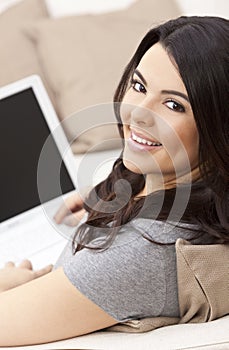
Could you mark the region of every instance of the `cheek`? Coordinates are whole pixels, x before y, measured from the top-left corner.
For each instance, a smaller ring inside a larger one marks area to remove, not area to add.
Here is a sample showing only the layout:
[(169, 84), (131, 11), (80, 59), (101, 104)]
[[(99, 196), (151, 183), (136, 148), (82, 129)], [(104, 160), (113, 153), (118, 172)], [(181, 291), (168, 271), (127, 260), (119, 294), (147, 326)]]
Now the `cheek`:
[(199, 137), (197, 129), (195, 124), (191, 122), (188, 126), (187, 124), (182, 127), (182, 126), (178, 129), (177, 130), (177, 134), (183, 146), (183, 149), (186, 153), (190, 163), (191, 167), (191, 168), (197, 165), (198, 163), (199, 143)]
[(125, 125), (130, 123), (130, 119), (131, 113), (133, 109), (133, 105), (129, 104), (125, 98), (122, 102), (120, 109), (120, 114), (122, 122)]
[(183, 142), (185, 146), (189, 149), (195, 148), (196, 144), (197, 146), (199, 142), (199, 138), (197, 129), (195, 124), (193, 123), (192, 123), (185, 125), (186, 126), (180, 128), (179, 133), (179, 135)]
[(161, 161), (165, 166), (170, 164), (174, 168), (178, 175), (184, 172), (189, 172), (190, 170), (198, 165), (198, 155), (199, 141), (198, 132), (194, 120), (189, 116), (184, 116), (183, 115), (172, 118), (159, 119), (157, 125), (159, 133), (160, 141), (163, 144), (165, 153), (162, 152)]

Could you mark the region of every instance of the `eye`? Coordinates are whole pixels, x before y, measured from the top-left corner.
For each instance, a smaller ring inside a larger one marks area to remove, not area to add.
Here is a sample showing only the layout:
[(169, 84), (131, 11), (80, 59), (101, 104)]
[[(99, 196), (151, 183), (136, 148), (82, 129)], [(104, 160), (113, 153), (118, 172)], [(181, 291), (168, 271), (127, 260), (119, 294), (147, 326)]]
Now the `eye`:
[(132, 79), (131, 82), (131, 87), (136, 91), (142, 93), (146, 93), (146, 89), (145, 89), (144, 85), (135, 79)]
[(172, 100), (167, 100), (165, 103), (166, 106), (170, 109), (176, 112), (184, 113), (185, 112), (185, 108), (179, 103), (171, 99)]

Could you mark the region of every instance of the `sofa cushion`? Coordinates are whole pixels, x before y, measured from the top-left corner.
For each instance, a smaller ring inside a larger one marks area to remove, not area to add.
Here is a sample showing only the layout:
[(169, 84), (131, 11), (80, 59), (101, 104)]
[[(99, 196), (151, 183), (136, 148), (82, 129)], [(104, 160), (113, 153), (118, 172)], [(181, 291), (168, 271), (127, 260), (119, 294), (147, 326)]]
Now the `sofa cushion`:
[[(37, 345), (30, 347), (32, 350), (57, 349), (87, 349), (96, 350), (100, 349), (113, 350), (174, 350), (224, 350), (229, 350), (229, 336), (228, 332), (229, 322), (229, 316), (224, 317), (211, 322), (196, 324), (182, 324), (163, 327), (149, 332), (138, 334), (100, 331), (70, 339), (47, 344)], [(29, 347), (22, 347), (17, 350), (25, 350)]]
[[(83, 108), (102, 103), (111, 103), (114, 92), (125, 66), (133, 53), (140, 39), (152, 25), (166, 19), (179, 15), (179, 11), (172, 0), (162, 0), (158, 6), (157, 0), (139, 0), (127, 9), (111, 13), (96, 15), (87, 15), (45, 20), (28, 28), (27, 33), (35, 43), (40, 61), (58, 102), (58, 110), (62, 120)], [(86, 151), (93, 146), (93, 138), (89, 132), (82, 134), (78, 141), (79, 149)], [(78, 120), (84, 120), (77, 114), (76, 123), (65, 123), (65, 129), (70, 139), (74, 138)], [(117, 137), (117, 127), (109, 127), (109, 136)], [(98, 132), (102, 141), (106, 136), (106, 127)], [(79, 140), (86, 147), (81, 147)], [(108, 122), (115, 120), (108, 118)]]
[(34, 21), (47, 17), (47, 12), (43, 0), (24, 0), (10, 8), (0, 15), (0, 65), (1, 69), (0, 80), (0, 86), (2, 86), (25, 77), (32, 74), (39, 74), (44, 82), (50, 96), (53, 100), (51, 92), (42, 72), (34, 45), (24, 34), (22, 29), (26, 22)]
[(179, 239), (176, 244), (177, 260), (179, 303), (182, 323), (189, 322), (205, 322), (213, 320), (223, 316), (229, 314), (229, 244), (193, 245), (185, 240)]

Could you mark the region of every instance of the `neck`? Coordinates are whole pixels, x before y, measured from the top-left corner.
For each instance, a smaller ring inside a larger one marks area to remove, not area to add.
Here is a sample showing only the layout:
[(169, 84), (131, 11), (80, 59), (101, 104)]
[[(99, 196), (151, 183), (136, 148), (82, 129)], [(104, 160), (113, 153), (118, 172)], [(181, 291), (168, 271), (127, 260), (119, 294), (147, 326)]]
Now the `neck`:
[(146, 183), (144, 189), (138, 194), (138, 198), (140, 196), (145, 196), (151, 193), (161, 190), (165, 190), (173, 188), (180, 184), (186, 184), (194, 182), (200, 179), (200, 175), (199, 168), (197, 167), (193, 169), (192, 169), (191, 173), (189, 172), (188, 174), (184, 174), (176, 178), (175, 176), (168, 179), (160, 177), (160, 179), (158, 179), (158, 177), (153, 174), (147, 174), (146, 177)]

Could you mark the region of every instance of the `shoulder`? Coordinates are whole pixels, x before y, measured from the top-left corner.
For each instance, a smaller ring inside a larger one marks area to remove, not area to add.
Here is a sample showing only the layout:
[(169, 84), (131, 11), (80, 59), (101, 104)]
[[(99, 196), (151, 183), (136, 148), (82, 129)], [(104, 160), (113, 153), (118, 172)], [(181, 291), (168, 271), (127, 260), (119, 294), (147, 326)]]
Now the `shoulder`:
[(166, 220), (167, 221), (156, 220), (145, 218), (138, 218), (131, 221), (130, 225), (147, 237), (153, 241), (165, 244), (171, 243), (175, 243), (178, 238), (182, 238), (187, 240), (192, 238), (194, 232), (198, 230), (198, 226), (197, 225), (178, 222)]
[[(190, 230), (190, 225), (187, 225), (187, 230), (184, 223), (183, 228), (175, 226), (175, 223), (171, 223), (150, 219), (138, 218), (132, 220), (121, 227), (112, 244), (109, 248), (103, 251), (99, 251), (91, 249), (84, 249), (76, 254), (72, 255), (71, 241), (69, 241), (65, 249), (56, 264), (56, 267), (61, 266), (68, 266), (68, 269), (73, 269), (77, 264), (77, 268), (84, 265), (91, 266), (91, 262), (94, 261), (97, 266), (99, 262), (103, 263), (110, 260), (115, 261), (116, 257), (121, 261), (123, 257), (127, 258), (128, 257), (137, 261), (139, 255), (141, 257), (141, 261), (147, 258), (151, 262), (156, 260), (158, 265), (157, 255), (160, 255), (160, 261), (163, 261), (164, 256), (164, 247), (157, 244), (153, 244), (150, 240), (155, 242), (167, 244), (168, 243), (174, 243), (174, 245), (169, 248), (175, 253), (175, 243), (178, 238), (182, 238), (187, 240), (193, 237), (193, 233)], [(104, 234), (102, 229), (98, 228), (97, 231), (96, 238), (92, 240), (90, 244), (94, 247), (104, 239)]]

